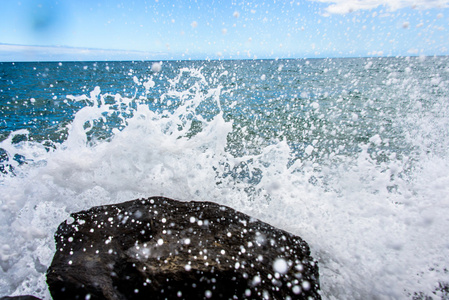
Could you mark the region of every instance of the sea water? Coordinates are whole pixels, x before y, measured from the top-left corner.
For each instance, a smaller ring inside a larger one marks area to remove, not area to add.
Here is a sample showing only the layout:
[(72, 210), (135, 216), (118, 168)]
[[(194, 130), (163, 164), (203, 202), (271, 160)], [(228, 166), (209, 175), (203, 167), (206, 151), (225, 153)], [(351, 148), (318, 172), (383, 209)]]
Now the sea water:
[(98, 205), (117, 203), (137, 198), (159, 195), (181, 200), (211, 201), (232, 207), (270, 224), (300, 236), (309, 243), (313, 255), (319, 262), (323, 299), (408, 299), (426, 295), (439, 299), (448, 297), (443, 287), (449, 282), (449, 70), (448, 57), (402, 57), (385, 58), (214, 61), (0, 63), (0, 296), (30, 294), (50, 299), (45, 280), (45, 273), (55, 251), (53, 235), (57, 228), (71, 213)]

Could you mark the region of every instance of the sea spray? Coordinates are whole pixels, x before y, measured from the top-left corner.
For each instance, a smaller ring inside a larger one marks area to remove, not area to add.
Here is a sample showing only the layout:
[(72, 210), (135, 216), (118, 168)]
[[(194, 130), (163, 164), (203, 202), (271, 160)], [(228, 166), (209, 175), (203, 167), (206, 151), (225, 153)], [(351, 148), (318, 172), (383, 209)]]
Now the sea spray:
[[(395, 59), (316, 60), (224, 62), (163, 63), (159, 72), (145, 73), (146, 63), (133, 64), (124, 74), (112, 73), (113, 65), (109, 65), (108, 76), (122, 76), (108, 84), (95, 84), (81, 94), (73, 94), (57, 104), (68, 114), (45, 139), (32, 129), (12, 130), (1, 143), (3, 172), (1, 186), (1, 294), (33, 294), (49, 299), (45, 284), (45, 272), (54, 252), (53, 234), (57, 226), (72, 213), (96, 205), (116, 203), (140, 197), (160, 195), (182, 200), (212, 201), (230, 206), (302, 237), (307, 241), (320, 264), (320, 278), (325, 299), (413, 298), (414, 293), (432, 294), (441, 282), (449, 282), (447, 268), (448, 188), (448, 75), (445, 58), (430, 61)], [(35, 95), (28, 106), (39, 108), (41, 97)], [(116, 88), (117, 82), (130, 82), (126, 87)], [(105, 74), (97, 74), (103, 83)]]

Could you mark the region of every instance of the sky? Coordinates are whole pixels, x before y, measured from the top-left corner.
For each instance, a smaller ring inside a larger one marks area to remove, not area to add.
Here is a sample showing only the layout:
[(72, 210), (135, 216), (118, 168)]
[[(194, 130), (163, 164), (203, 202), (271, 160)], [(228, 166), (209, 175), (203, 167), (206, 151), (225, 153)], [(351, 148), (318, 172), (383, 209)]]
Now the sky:
[(341, 57), (436, 55), (449, 55), (449, 0), (253, 0), (243, 1), (239, 0), (125, 0), (0, 0), (0, 61), (32, 61), (151, 60), (226, 59), (247, 59)]

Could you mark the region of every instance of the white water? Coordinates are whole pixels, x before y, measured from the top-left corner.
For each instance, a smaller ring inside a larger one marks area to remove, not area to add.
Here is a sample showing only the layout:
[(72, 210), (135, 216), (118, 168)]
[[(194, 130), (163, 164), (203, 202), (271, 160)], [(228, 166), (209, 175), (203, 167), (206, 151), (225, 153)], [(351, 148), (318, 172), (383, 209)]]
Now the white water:
[[(210, 121), (203, 120), (203, 130), (190, 138), (186, 137), (195, 108), (206, 97), (213, 97), (219, 106), (220, 89), (210, 90), (203, 94), (197, 88), (171, 94), (183, 99), (189, 99), (174, 112), (153, 113), (146, 105), (138, 105), (123, 131), (115, 130), (113, 138), (108, 141), (88, 141), (85, 126), (86, 122), (101, 119), (103, 113), (110, 111), (110, 106), (104, 104), (102, 92), (97, 88), (87, 97), (71, 97), (71, 101), (88, 101), (93, 104), (78, 111), (70, 127), (68, 139), (53, 151), (47, 152), (42, 145), (31, 142), (11, 143), (12, 136), (0, 144), (11, 156), (18, 153), (34, 160), (25, 165), (15, 165), (17, 177), (4, 176), (0, 185), (1, 202), (0, 221), (0, 295), (32, 294), (50, 300), (45, 281), (45, 272), (51, 261), (54, 251), (53, 235), (58, 225), (68, 217), (70, 213), (98, 205), (116, 203), (142, 197), (161, 195), (176, 199), (212, 201), (229, 206), (302, 237), (309, 243), (314, 256), (319, 260), (320, 276), (324, 299), (407, 299), (415, 292), (433, 293), (439, 281), (449, 282), (449, 275), (445, 269), (449, 264), (449, 241), (447, 233), (449, 226), (449, 165), (446, 140), (434, 133), (437, 128), (447, 128), (447, 123), (438, 124), (432, 115), (412, 117), (403, 123), (413, 123), (416, 131), (410, 133), (411, 142), (420, 145), (442, 143), (439, 154), (423, 153), (406, 178), (395, 180), (398, 192), (390, 194), (387, 189), (391, 184), (390, 178), (406, 169), (406, 160), (393, 160), (382, 165), (376, 164), (367, 153), (368, 146), (361, 146), (365, 150), (350, 157), (342, 157), (339, 165), (319, 166), (311, 159), (298, 160), (289, 167), (291, 150), (286, 142), (282, 141), (261, 150), (261, 154), (235, 158), (225, 151), (226, 137), (232, 130), (232, 123), (225, 122), (221, 113)], [(237, 182), (223, 173), (245, 161), (249, 168), (262, 170), (262, 180), (248, 192), (249, 183)], [(327, 177), (326, 185), (309, 183), (311, 175)], [(130, 99), (115, 95), (116, 99), (128, 107), (139, 99)], [(371, 142), (379, 143), (379, 136), (373, 135)], [(192, 77), (201, 75), (192, 71)]]

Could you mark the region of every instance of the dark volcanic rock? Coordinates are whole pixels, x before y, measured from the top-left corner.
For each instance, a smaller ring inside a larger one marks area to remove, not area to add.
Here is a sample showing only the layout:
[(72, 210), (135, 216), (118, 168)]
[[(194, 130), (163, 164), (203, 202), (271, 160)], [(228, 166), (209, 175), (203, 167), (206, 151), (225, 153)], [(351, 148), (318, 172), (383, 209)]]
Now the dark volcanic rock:
[(318, 266), (311, 256), (308, 245), (300, 238), (227, 207), (208, 202), (182, 202), (160, 197), (136, 200), (114, 205), (95, 207), (87, 211), (72, 214), (72, 219), (61, 224), (55, 236), (57, 250), (47, 274), (47, 282), (53, 299), (171, 299), (177, 298), (192, 299), (289, 299), (320, 299), (319, 291)]

